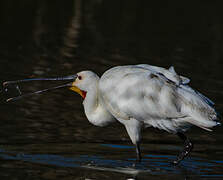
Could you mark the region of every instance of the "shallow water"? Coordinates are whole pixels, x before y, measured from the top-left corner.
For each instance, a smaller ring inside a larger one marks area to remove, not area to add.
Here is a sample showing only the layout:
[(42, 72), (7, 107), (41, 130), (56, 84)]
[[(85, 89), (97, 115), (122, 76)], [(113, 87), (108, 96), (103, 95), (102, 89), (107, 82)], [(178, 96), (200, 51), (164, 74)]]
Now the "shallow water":
[[(223, 161), (218, 159), (212, 159), (193, 157), (188, 158), (178, 166), (174, 166), (170, 163), (177, 157), (173, 155), (154, 154), (156, 152), (150, 152), (149, 154), (145, 154), (141, 163), (135, 164), (135, 158), (129, 158), (124, 155), (124, 157), (117, 155), (117, 152), (122, 152), (122, 154), (125, 150), (128, 155), (134, 147), (130, 146), (113, 144), (94, 144), (86, 143), (82, 144), (75, 143), (71, 144), (50, 144), (48, 149), (45, 144), (31, 145), (24, 146), (11, 151), (4, 150), (4, 146), (1, 147), (0, 154), (3, 164), (1, 168), (4, 173), (0, 173), (2, 177), (8, 177), (12, 172), (17, 173), (19, 172), (25, 176), (28, 174), (34, 175), (39, 172), (38, 176), (43, 178), (49, 174), (54, 176), (50, 178), (55, 178), (61, 173), (56, 171), (52, 175), (49, 171), (56, 169), (62, 168), (63, 176), (69, 175), (69, 176), (77, 178), (75, 171), (86, 171), (90, 173), (79, 177), (92, 179), (94, 174), (99, 174), (95, 177), (100, 178), (106, 175), (108, 179), (114, 176), (125, 178), (136, 178), (143, 179), (153, 177), (157, 179), (162, 178), (182, 178), (186, 179), (205, 178), (223, 178), (222, 168), (223, 164)], [(43, 172), (38, 169), (30, 169), (30, 164), (34, 166), (38, 165), (42, 168), (47, 167), (47, 172), (43, 171)], [(102, 152), (96, 153), (100, 150), (106, 151), (105, 155)], [(24, 153), (24, 151), (31, 151), (33, 153)], [(68, 173), (73, 169), (73, 175)], [(6, 149), (13, 149), (13, 147), (6, 147)], [(17, 168), (17, 163), (21, 164)], [(107, 155), (108, 151), (112, 154)], [(67, 148), (66, 150), (62, 149), (65, 147)], [(24, 172), (20, 172), (22, 168)], [(41, 154), (39, 151), (41, 147)]]
[[(174, 66), (177, 72), (191, 79), (191, 86), (208, 96), (216, 103), (217, 110), (222, 114), (223, 104), (223, 78), (222, 29), (221, 20), (223, 16), (219, 5), (215, 3), (206, 3), (180, 4), (174, 1), (169, 4), (152, 3), (147, 1), (106, 1), (102, 0), (94, 1), (67, 0), (63, 3), (57, 0), (53, 3), (48, 0), (31, 2), (23, 0), (16, 2), (4, 0), (0, 2), (0, 82), (31, 77), (51, 77), (69, 75), (85, 69), (91, 69), (100, 75), (109, 68), (117, 65), (145, 63), (165, 67)], [(115, 123), (111, 126), (103, 128), (92, 126), (87, 120), (83, 112), (82, 99), (77, 95), (67, 89), (60, 89), (39, 95), (33, 96), (9, 103), (4, 102), (9, 97), (17, 96), (19, 93), (14, 86), (9, 86), (8, 91), (1, 91), (0, 102), (0, 175), (1, 179), (127, 179), (217, 179), (223, 179), (223, 127), (216, 127), (213, 132), (207, 132), (198, 128), (193, 128), (187, 132), (188, 137), (194, 142), (195, 146), (191, 156), (183, 161), (180, 166), (174, 167), (171, 163), (182, 147), (182, 143), (176, 136), (154, 129), (147, 129), (143, 135), (142, 153), (143, 157), (142, 163), (135, 165), (135, 150), (130, 141), (124, 128), (119, 123)], [(59, 83), (49, 82), (22, 83), (19, 87), (23, 93), (51, 87)]]
[[(32, 167), (38, 165), (43, 169), (47, 167), (49, 172), (50, 171), (61, 168), (64, 176), (73, 168), (73, 174), (69, 174), (69, 176), (77, 178), (74, 172), (77, 171), (87, 171), (90, 173), (80, 177), (84, 178), (92, 178), (94, 173), (99, 175), (95, 176), (99, 178), (103, 176), (109, 176), (106, 178), (113, 178), (109, 175), (125, 178), (136, 178), (143, 179), (151, 177), (158, 178), (182, 178), (186, 179), (212, 178), (223, 178), (222, 168), (223, 162), (222, 160), (218, 160), (204, 158), (192, 157), (188, 158), (178, 166), (174, 166), (170, 163), (177, 157), (172, 155), (155, 154), (153, 151), (148, 154), (144, 154), (143, 161), (139, 164), (135, 164), (135, 159), (126, 157), (116, 156), (117, 152), (124, 152), (124, 149), (128, 153), (135, 147), (131, 146), (110, 144), (94, 144), (86, 143), (82, 144), (74, 143), (72, 144), (50, 144), (50, 149), (56, 149), (49, 152), (46, 148), (45, 144), (23, 146), (23, 148), (16, 148), (16, 151), (8, 151), (4, 149), (4, 146), (1, 147), (0, 154), (1, 161), (3, 162), (1, 169), (4, 170), (1, 174), (2, 177), (8, 177), (12, 172), (17, 173), (19, 172), (25, 176), (28, 174), (33, 175), (39, 173), (38, 177), (44, 178), (48, 173), (39, 169), (30, 169), (30, 163)], [(60, 172), (54, 171), (52, 179), (57, 177)], [(64, 151), (63, 147), (68, 147), (72, 152)], [(39, 150), (40, 147), (42, 153), (45, 149), (46, 154), (35, 152)], [(96, 152), (99, 150), (106, 150), (105, 154)], [(33, 152), (34, 153), (23, 153), (26, 149)], [(59, 149), (63, 149), (62, 152), (57, 149), (59, 145)], [(13, 147), (5, 147), (7, 150)], [(111, 154), (107, 156), (107, 152), (111, 152)], [(17, 168), (17, 163), (21, 164)], [(22, 168), (24, 172), (20, 172)], [(76, 153), (80, 151), (80, 154)]]

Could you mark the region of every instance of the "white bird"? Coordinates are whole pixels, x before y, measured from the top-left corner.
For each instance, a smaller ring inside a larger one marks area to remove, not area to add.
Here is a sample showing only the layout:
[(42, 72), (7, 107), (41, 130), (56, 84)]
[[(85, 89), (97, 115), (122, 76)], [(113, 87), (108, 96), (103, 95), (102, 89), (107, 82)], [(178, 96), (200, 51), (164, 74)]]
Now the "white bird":
[[(88, 120), (94, 125), (103, 127), (117, 120), (124, 125), (133, 144), (136, 146), (137, 160), (141, 161), (140, 145), (141, 139), (141, 129), (149, 127), (154, 127), (178, 135), (184, 142), (185, 146), (183, 150), (178, 156), (174, 163), (177, 164), (187, 156), (188, 156), (193, 147), (192, 142), (183, 133), (194, 125), (211, 132), (211, 128), (219, 124), (217, 114), (214, 108), (214, 104), (211, 100), (195, 90), (191, 88), (188, 84), (190, 80), (188, 78), (178, 75), (172, 66), (168, 69), (150, 65), (142, 64), (136, 65), (118, 66), (110, 69), (103, 74), (101, 78), (92, 71), (84, 71), (80, 72), (75, 75), (62, 78), (52, 78), (28, 79), (17, 81), (10, 81), (3, 84), (5, 86), (11, 83), (16, 83), (24, 81), (37, 80), (73, 80), (73, 82), (58, 87), (70, 86), (70, 89), (80, 94), (83, 98), (83, 102), (84, 110)], [(39, 93), (45, 91), (36, 91)], [(23, 97), (22, 95), (15, 98)], [(10, 100), (16, 99), (12, 97)]]

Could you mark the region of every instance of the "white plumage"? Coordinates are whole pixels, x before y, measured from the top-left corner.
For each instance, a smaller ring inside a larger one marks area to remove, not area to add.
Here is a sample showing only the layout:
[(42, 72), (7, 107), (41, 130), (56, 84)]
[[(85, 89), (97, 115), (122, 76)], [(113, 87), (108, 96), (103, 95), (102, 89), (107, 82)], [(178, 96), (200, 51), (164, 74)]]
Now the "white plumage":
[(178, 75), (172, 66), (168, 69), (142, 64), (140, 65), (136, 65), (120, 66), (112, 68), (105, 72), (100, 79), (95, 73), (88, 71), (83, 71), (77, 74), (81, 78), (74, 81), (72, 85), (76, 87), (82, 91), (87, 92), (86, 97), (83, 102), (86, 115), (89, 121), (95, 125), (99, 126), (103, 126), (108, 124), (116, 119), (124, 125), (134, 145), (136, 145), (140, 142), (141, 136), (141, 129), (145, 127), (154, 127), (173, 133), (181, 133), (187, 130), (190, 126), (194, 125), (207, 130), (211, 131), (211, 128), (219, 124), (217, 121), (217, 114), (213, 106), (214, 104), (211, 100), (191, 88), (188, 84), (190, 80), (188, 78)]
[[(134, 119), (147, 126), (151, 126), (171, 132), (184, 131), (184, 129), (191, 125), (195, 125), (207, 130), (217, 124), (216, 120), (217, 116), (215, 109), (213, 107), (213, 102), (188, 86), (189, 79), (178, 75), (171, 66), (170, 70), (158, 67), (147, 65), (135, 65), (131, 66), (119, 66), (111, 69), (105, 72), (100, 79), (93, 72), (85, 71), (78, 73), (78, 75), (83, 77), (83, 79), (74, 82), (73, 85), (88, 93), (83, 103), (84, 105), (86, 114), (91, 117), (90, 120), (97, 122), (101, 119), (100, 114), (106, 112), (123, 123), (124, 124), (131, 119)], [(84, 81), (88, 78), (88, 82)], [(90, 103), (92, 106), (89, 107)]]

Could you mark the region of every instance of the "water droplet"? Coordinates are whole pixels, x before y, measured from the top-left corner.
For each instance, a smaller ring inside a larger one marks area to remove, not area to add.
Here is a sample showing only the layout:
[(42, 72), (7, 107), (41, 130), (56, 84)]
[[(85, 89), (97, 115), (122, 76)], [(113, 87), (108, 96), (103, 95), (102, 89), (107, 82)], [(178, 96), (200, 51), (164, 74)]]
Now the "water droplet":
[(21, 96), (22, 93), (18, 85), (16, 85), (16, 88)]

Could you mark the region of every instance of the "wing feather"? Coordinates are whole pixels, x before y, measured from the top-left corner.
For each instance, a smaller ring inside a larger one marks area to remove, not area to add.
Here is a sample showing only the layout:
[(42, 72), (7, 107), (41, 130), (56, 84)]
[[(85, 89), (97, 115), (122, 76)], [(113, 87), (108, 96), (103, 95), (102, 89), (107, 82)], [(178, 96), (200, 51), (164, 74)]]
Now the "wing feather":
[(101, 78), (99, 85), (100, 92), (106, 106), (111, 113), (118, 119), (122, 119), (126, 120), (133, 118), (155, 127), (169, 131), (177, 131), (177, 128), (183, 125), (186, 129), (191, 123), (204, 129), (208, 129), (216, 125), (216, 113), (214, 109), (211, 105), (213, 102), (204, 96), (183, 83), (181, 83), (181, 76), (177, 75), (172, 67), (170, 71), (163, 68), (147, 65), (137, 65), (135, 66), (121, 66), (113, 68), (105, 72)]

